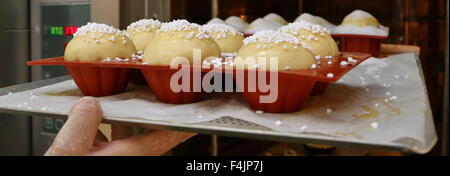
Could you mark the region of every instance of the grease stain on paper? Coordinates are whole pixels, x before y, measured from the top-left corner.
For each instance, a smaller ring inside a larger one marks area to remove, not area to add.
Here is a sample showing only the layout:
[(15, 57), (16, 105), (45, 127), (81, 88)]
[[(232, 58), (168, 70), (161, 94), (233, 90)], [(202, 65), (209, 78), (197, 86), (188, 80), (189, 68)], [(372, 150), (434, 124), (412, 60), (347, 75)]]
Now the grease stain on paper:
[(361, 106), (362, 109), (366, 112), (368, 113), (358, 114), (352, 114), (352, 117), (360, 119), (364, 119), (375, 118), (379, 117), (380, 113), (380, 112), (369, 106)]
[(71, 89), (58, 92), (47, 92), (43, 93), (46, 95), (53, 96), (83, 96), (83, 95), (79, 89), (77, 88), (75, 89)]

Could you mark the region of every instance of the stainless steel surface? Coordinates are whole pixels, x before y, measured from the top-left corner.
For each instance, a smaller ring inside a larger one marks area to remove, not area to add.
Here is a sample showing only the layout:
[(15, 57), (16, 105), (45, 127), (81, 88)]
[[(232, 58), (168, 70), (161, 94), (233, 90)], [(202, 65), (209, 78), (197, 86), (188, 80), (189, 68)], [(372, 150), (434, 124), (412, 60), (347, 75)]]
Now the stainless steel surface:
[(30, 127), (32, 131), (32, 142), (31, 140), (32, 145), (32, 149), (31, 151), (33, 156), (41, 156), (46, 152), (56, 136), (56, 134), (48, 133), (43, 133), (42, 127), (45, 120), (46, 119), (50, 118), (46, 116), (42, 116), (36, 117), (38, 116), (32, 116), (31, 118), (32, 122)]
[[(30, 120), (29, 116), (18, 113), (9, 113), (11, 114), (0, 115), (0, 146), (2, 150), (0, 151), (0, 155), (42, 155), (48, 148), (53, 140), (54, 136), (52, 135), (45, 135), (45, 136), (41, 134), (41, 118), (46, 117), (46, 116), (35, 117)], [(0, 89), (0, 94), (2, 95), (7, 94), (11, 92), (16, 92), (21, 91), (21, 88), (18, 89), (13, 87), (5, 88)], [(32, 83), (26, 83), (22, 85), (36, 84), (38, 86), (44, 86), (48, 84), (47, 80), (42, 81), (36, 81)], [(53, 81), (61, 81), (66, 80), (70, 77), (54, 78)], [(8, 123), (3, 123), (3, 119), (9, 118)], [(6, 141), (9, 143), (4, 143), (1, 141)], [(25, 137), (26, 135), (26, 139), (21, 139)], [(31, 120), (33, 121), (31, 124)]]
[[(90, 17), (86, 17), (90, 12), (90, 10), (81, 11), (79, 10), (80, 6), (87, 6), (90, 4), (90, 0), (33, 0), (30, 2), (31, 36), (31, 56), (32, 60), (40, 59), (44, 57), (61, 56), (64, 52), (64, 42), (68, 42), (71, 37), (69, 36), (48, 36), (48, 30), (49, 26), (80, 26), (91, 20)], [(44, 127), (45, 122), (49, 121), (54, 123), (57, 121), (44, 116), (42, 117), (33, 117), (31, 126), (32, 130), (32, 151), (33, 155), (42, 155), (47, 149), (53, 141), (57, 130), (50, 130), (53, 132), (48, 132)], [(40, 80), (48, 76), (60, 75), (64, 75), (65, 70), (61, 68), (51, 67), (32, 67), (31, 76), (33, 81)]]
[(1, 50), (0, 57), (1, 62), (0, 67), (1, 72), (0, 77), (0, 87), (4, 87), (7, 86), (21, 83), (28, 82), (29, 72), (28, 67), (25, 63), (29, 58), (29, 31), (26, 29), (22, 29), (10, 30), (2, 31), (0, 28), (0, 46)]
[[(43, 28), (42, 24), (41, 7), (42, 4), (49, 5), (65, 5), (70, 4), (74, 5), (81, 4), (89, 4), (91, 0), (32, 0), (30, 3), (30, 23), (31, 33), (30, 31), (31, 39), (31, 60), (41, 59), (47, 53), (42, 53), (42, 38)], [(43, 71), (41, 65), (36, 67), (31, 67), (31, 80), (35, 81), (42, 79), (42, 73)]]
[(30, 119), (27, 115), (6, 114), (0, 113), (0, 156), (18, 156), (16, 155), (23, 156), (31, 154), (30, 129), (31, 129), (30, 124)]
[(29, 0), (1, 0), (0, 3), (0, 29), (24, 29), (29, 27), (28, 21), (28, 17), (29, 13), (28, 6)]
[[(38, 0), (32, 0), (30, 3), (30, 35), (31, 39), (30, 44), (32, 47), (30, 48), (31, 60), (34, 60), (42, 58), (41, 55), (41, 16), (40, 3), (42, 3)], [(39, 67), (31, 67), (31, 80), (33, 81), (40, 80), (41, 78), (42, 66), (37, 66)]]
[[(0, 59), (2, 63), (0, 67), (2, 74), (0, 74), (0, 87), (3, 87), (16, 84), (24, 83), (29, 81), (29, 70), (27, 65), (25, 64), (29, 57), (29, 33), (27, 29), (16, 30), (0, 31), (0, 47), (2, 51), (0, 54)], [(29, 155), (30, 153), (31, 139), (30, 134), (30, 117), (21, 115), (1, 114), (0, 112), (0, 156), (5, 155)]]
[(152, 1), (144, 0), (135, 0), (131, 1), (120, 1), (120, 28), (125, 29), (131, 23), (141, 19), (148, 18), (157, 19), (161, 21), (166, 21), (170, 20), (169, 8), (168, 1), (162, 0), (150, 0)]
[(149, 9), (145, 7), (145, 0), (135, 0), (131, 1), (121, 1), (120, 4), (120, 28), (125, 30), (127, 26), (133, 22), (145, 18), (146, 14), (146, 12), (149, 13)]
[[(29, 0), (2, 0), (0, 3), (0, 69), (0, 88), (11, 85), (23, 83), (29, 81), (29, 70), (25, 63), (29, 58), (29, 25), (28, 14)], [(29, 155), (31, 151), (30, 142), (30, 117), (21, 115), (1, 114), (0, 112), (0, 156), (7, 155)]]

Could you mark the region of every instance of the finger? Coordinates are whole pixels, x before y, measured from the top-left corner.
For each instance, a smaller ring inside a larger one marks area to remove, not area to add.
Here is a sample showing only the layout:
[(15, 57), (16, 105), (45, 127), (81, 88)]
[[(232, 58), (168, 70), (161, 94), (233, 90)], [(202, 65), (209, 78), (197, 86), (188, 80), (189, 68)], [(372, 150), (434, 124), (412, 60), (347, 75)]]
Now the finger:
[(74, 104), (69, 112), (68, 119), (59, 132), (50, 148), (46, 153), (46, 155), (85, 155), (92, 146), (97, 133), (98, 127), (102, 119), (102, 111), (99, 103), (94, 98), (90, 97), (84, 97)]
[(116, 140), (128, 138), (128, 137), (133, 136), (133, 132), (131, 128), (126, 126), (118, 125), (111, 124), (111, 136), (112, 140)]
[(89, 151), (88, 154), (91, 153), (98, 152), (96, 151), (103, 150), (105, 148), (109, 145), (109, 142), (99, 141), (95, 141), (92, 147)]
[(97, 134), (94, 142), (92, 147), (90, 149), (88, 153), (94, 152), (100, 150), (109, 144), (109, 140), (108, 139), (103, 133), (101, 130), (97, 130)]
[(173, 131), (161, 130), (154, 131), (150, 131), (143, 134), (120, 140), (113, 141), (106, 147), (102, 150), (92, 153), (92, 155), (106, 155), (131, 156), (129, 155), (136, 156), (144, 155), (149, 156), (158, 156), (163, 154), (174, 147), (192, 137), (196, 135), (195, 133), (190, 133)]

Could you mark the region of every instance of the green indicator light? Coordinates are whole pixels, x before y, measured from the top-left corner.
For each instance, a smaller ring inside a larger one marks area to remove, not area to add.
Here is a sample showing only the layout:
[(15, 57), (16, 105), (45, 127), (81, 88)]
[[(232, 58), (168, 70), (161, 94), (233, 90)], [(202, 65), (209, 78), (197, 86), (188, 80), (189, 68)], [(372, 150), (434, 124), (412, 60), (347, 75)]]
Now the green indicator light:
[(50, 35), (55, 36), (63, 36), (64, 30), (63, 32), (63, 27), (53, 26), (54, 27), (50, 27)]

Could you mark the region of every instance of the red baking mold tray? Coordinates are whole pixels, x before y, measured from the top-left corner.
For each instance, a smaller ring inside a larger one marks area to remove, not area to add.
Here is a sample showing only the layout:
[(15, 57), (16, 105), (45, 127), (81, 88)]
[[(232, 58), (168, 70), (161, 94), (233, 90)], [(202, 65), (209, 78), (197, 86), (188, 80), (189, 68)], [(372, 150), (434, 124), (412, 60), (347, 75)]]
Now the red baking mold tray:
[[(201, 85), (201, 81), (197, 82), (194, 82), (194, 71), (190, 71), (186, 73), (190, 76), (189, 83), (189, 91), (185, 92), (184, 91), (176, 92), (171, 89), (170, 84), (171, 76), (180, 70), (178, 69), (171, 69), (167, 66), (158, 66), (154, 65), (152, 66), (147, 66), (142, 68), (141, 70), (149, 85), (151, 89), (158, 99), (163, 102), (173, 104), (184, 104), (197, 102), (203, 99), (204, 92), (202, 90), (198, 92), (192, 91), (194, 89), (193, 85), (197, 84)], [(202, 75), (201, 70), (199, 70), (199, 74)], [(180, 83), (184, 80), (180, 79), (179, 82)]]
[(382, 40), (386, 39), (388, 37), (386, 36), (362, 35), (350, 34), (333, 34), (331, 35), (339, 41), (339, 50), (342, 52), (353, 52), (368, 53), (375, 57), (378, 57), (380, 53), (380, 48)]
[(140, 69), (131, 69), (130, 72), (130, 81), (132, 84), (139, 85), (147, 85), (147, 83), (146, 79)]
[[(337, 67), (341, 64), (339, 63), (344, 60), (347, 61), (347, 58), (344, 58), (340, 56), (336, 56), (331, 59), (323, 58), (320, 59), (320, 67), (316, 69), (328, 69), (328, 67)], [(314, 87), (311, 93), (311, 95), (320, 95), (324, 93), (329, 84), (328, 82), (317, 82)], [(331, 65), (330, 63), (329, 65), (328, 61), (332, 61)]]
[[(272, 90), (263, 92), (256, 88), (256, 91), (249, 91), (248, 86), (249, 84), (248, 79), (249, 71), (246, 70), (242, 75), (236, 75), (236, 77), (241, 76), (244, 78), (244, 84), (238, 83), (237, 78), (235, 78), (237, 83), (238, 88), (243, 91), (242, 94), (245, 99), (249, 105), (251, 109), (255, 110), (259, 110), (270, 113), (283, 113), (294, 112), (297, 110), (299, 110), (306, 101), (312, 89), (317, 81), (313, 79), (306, 79), (303, 77), (296, 76), (292, 76), (287, 74), (278, 74), (278, 92), (277, 98), (274, 102), (270, 103), (261, 103), (261, 96), (265, 96), (269, 95)], [(266, 74), (266, 78), (270, 83), (270, 74)], [(256, 76), (260, 73), (256, 72)], [(258, 84), (256, 80), (256, 84)]]
[[(248, 104), (252, 109), (272, 113), (288, 113), (300, 110), (312, 92), (313, 88), (318, 84), (324, 84), (318, 86), (325, 86), (331, 82), (335, 82), (338, 80), (349, 71), (366, 59), (370, 57), (370, 55), (365, 53), (352, 53), (344, 52), (339, 55), (339, 60), (345, 60), (349, 57), (351, 57), (357, 61), (346, 66), (335, 65), (324, 67), (320, 67), (316, 69), (294, 70), (283, 70), (278, 72), (278, 98), (273, 103), (260, 103), (260, 96), (268, 95), (271, 92), (262, 92), (258, 89), (255, 91), (248, 91), (248, 70), (244, 71), (243, 75), (236, 74), (236, 70), (234, 75), (235, 79), (240, 76), (244, 78), (244, 84), (240, 84), (240, 81), (236, 80), (236, 82)], [(326, 76), (331, 72), (334, 76), (330, 78)], [(269, 74), (266, 74), (266, 80), (269, 80)], [(256, 80), (254, 84), (258, 84)]]
[(105, 67), (101, 68), (95, 67), (87, 67), (79, 66), (65, 65), (77, 85), (81, 91), (84, 95), (89, 96), (99, 97), (112, 95), (124, 92), (129, 82), (129, 73), (130, 69), (124, 68), (117, 68)]
[[(142, 73), (144, 79), (159, 100), (166, 103), (177, 104), (183, 104), (196, 102), (202, 100), (204, 92), (203, 91), (197, 92), (175, 92), (170, 89), (170, 77), (179, 70), (175, 69), (170, 69), (169, 66), (147, 65), (144, 64), (140, 61), (131, 60), (124, 62), (107, 62), (99, 61), (89, 62), (65, 61), (63, 57), (56, 57), (54, 58), (42, 59), (28, 62), (28, 65), (62, 65), (67, 67), (75, 82), (83, 94), (87, 96), (108, 96), (124, 92), (129, 82), (131, 76), (139, 76), (139, 73), (131, 72), (135, 69), (139, 69)], [(191, 90), (192, 90), (193, 81), (192, 76), (190, 80)], [(138, 77), (134, 79), (136, 80), (143, 79)]]
[[(63, 57), (57, 57), (27, 62), (30, 65), (61, 65), (66, 66), (78, 86), (84, 95), (95, 96), (107, 96), (123, 92), (129, 82), (131, 69), (140, 69), (153, 92), (160, 101), (173, 104), (183, 104), (196, 102), (202, 100), (204, 96), (203, 90), (196, 92), (174, 92), (170, 87), (170, 79), (180, 68), (171, 70), (169, 66), (153, 65), (148, 65), (141, 62), (132, 60), (125, 62), (101, 62), (103, 61), (89, 62), (65, 61)], [(271, 113), (284, 113), (293, 112), (299, 110), (306, 101), (317, 82), (326, 83), (335, 82), (347, 72), (355, 67), (370, 56), (369, 54), (344, 52), (340, 54), (340, 59), (344, 59), (351, 57), (358, 62), (343, 66), (337, 65), (320, 67), (316, 69), (292, 70), (282, 70), (278, 72), (278, 90), (277, 99), (271, 103), (260, 103), (259, 96), (268, 94), (271, 92), (262, 92), (257, 88), (255, 92), (250, 91), (245, 88), (248, 86), (248, 73), (253, 71), (225, 67), (222, 69), (229, 73), (235, 73), (234, 77), (239, 87), (243, 90), (242, 94), (252, 109), (256, 110), (260, 110)], [(191, 65), (189, 73), (190, 75), (190, 90), (193, 90), (193, 85), (197, 85), (202, 83), (194, 82), (193, 75), (198, 74), (203, 78), (203, 74), (210, 71), (214, 71), (211, 67), (194, 71), (195, 67)], [(236, 79), (244, 78), (244, 84), (240, 84)], [(333, 73), (334, 77), (327, 77), (327, 73)], [(237, 72), (245, 74), (236, 77)], [(203, 72), (198, 73), (196, 71)]]
[(129, 82), (130, 76), (130, 68), (126, 67), (123, 63), (107, 62), (109, 63), (98, 61), (100, 62), (84, 62), (64, 61), (64, 57), (55, 57), (51, 58), (31, 61), (27, 62), (28, 65), (62, 65), (66, 67), (77, 85), (82, 93), (86, 96), (90, 96), (99, 97), (112, 95), (124, 92)]

